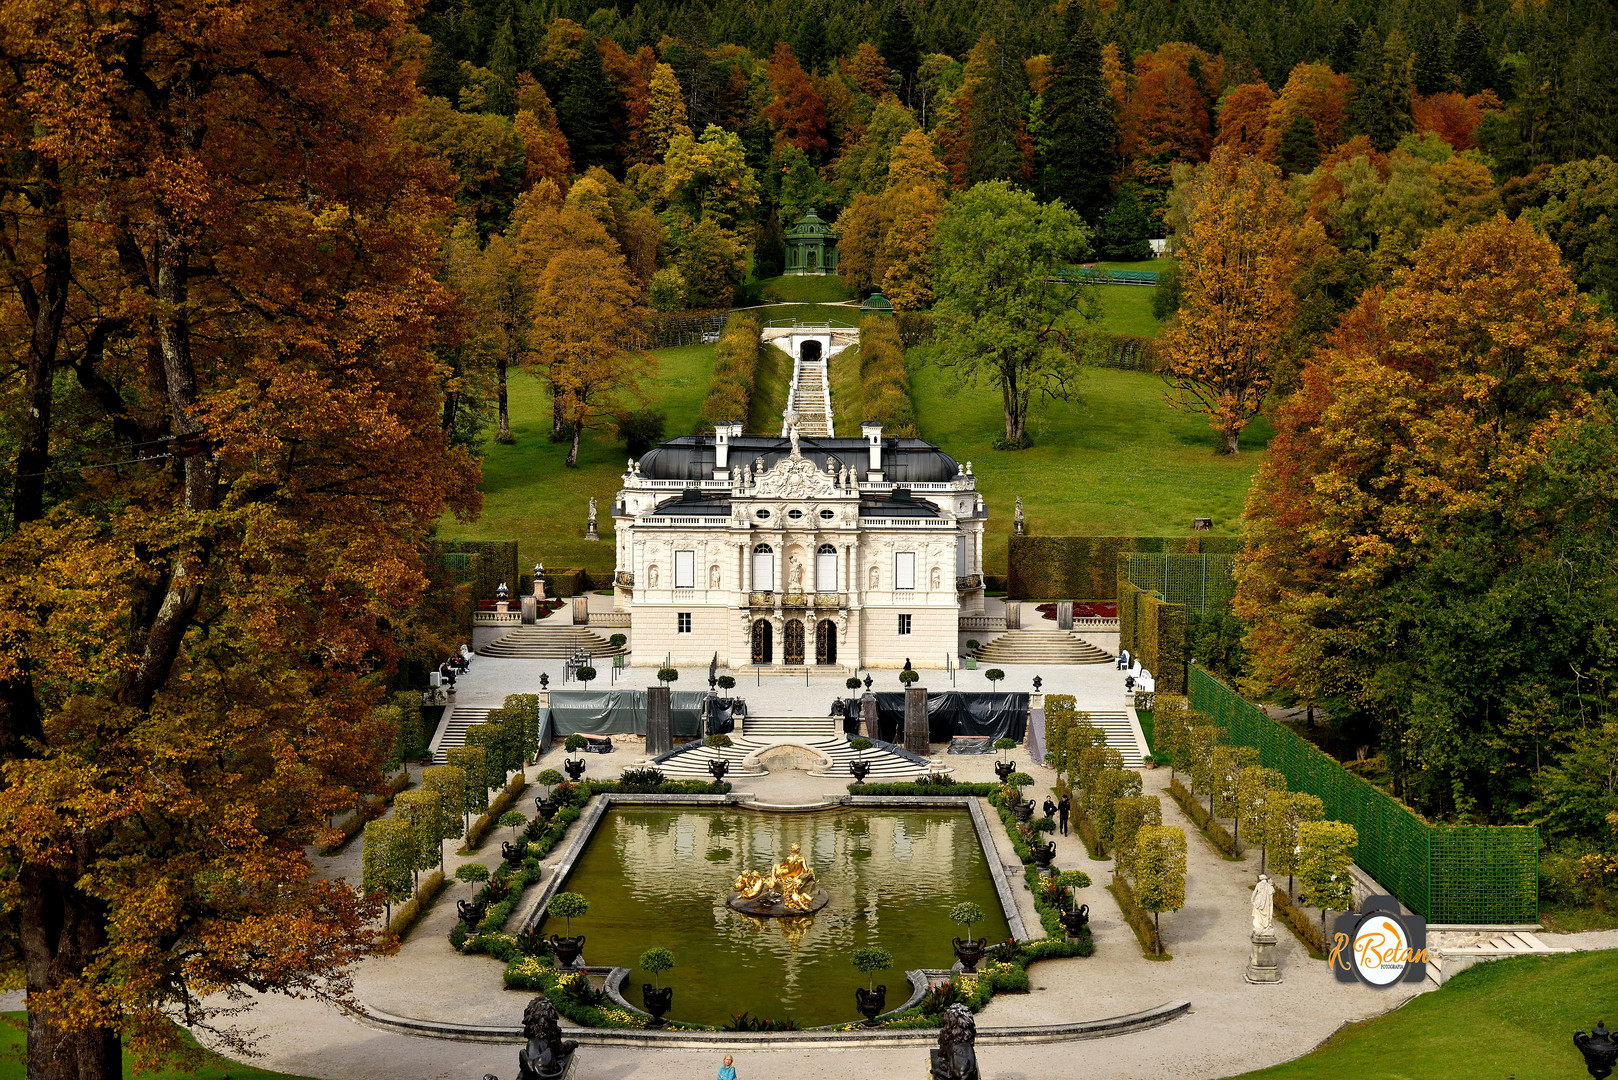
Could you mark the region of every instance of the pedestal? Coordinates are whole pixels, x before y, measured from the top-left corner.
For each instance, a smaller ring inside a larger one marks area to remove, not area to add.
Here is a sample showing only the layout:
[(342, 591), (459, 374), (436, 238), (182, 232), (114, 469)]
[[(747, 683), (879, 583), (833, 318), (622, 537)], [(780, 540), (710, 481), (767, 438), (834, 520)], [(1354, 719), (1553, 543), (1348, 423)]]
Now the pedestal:
[(647, 725), (645, 752), (648, 757), (654, 757), (673, 750), (671, 728), (671, 690), (664, 685), (647, 689)]
[(535, 579), (533, 596), (538, 601), (542, 601), (546, 599), (545, 586), (542, 578)]
[(1273, 930), (1252, 933), (1250, 959), (1245, 974), (1246, 981), (1255, 984), (1278, 984), (1282, 981), (1276, 962), (1275, 952), (1277, 940)]
[(1073, 605), (1071, 601), (1060, 601), (1057, 605), (1057, 621), (1058, 629), (1070, 632), (1073, 628)]
[(589, 617), (588, 606), (588, 595), (582, 592), (576, 594), (571, 598), (572, 620), (573, 625), (587, 626)]
[(1004, 602), (1004, 612), (1005, 626), (1008, 631), (1020, 629), (1020, 601), (1009, 601)]
[(880, 728), (876, 704), (875, 696), (868, 693), (861, 698), (862, 735), (866, 738), (876, 741), (880, 741)]
[(537, 606), (538, 602), (533, 596), (521, 598), (522, 625), (534, 625), (537, 620)]
[(926, 757), (930, 750), (930, 731), (927, 710), (927, 689), (913, 686), (905, 690), (904, 750)]
[(496, 602), (496, 610), (500, 613), (507, 613), (509, 610), (509, 601), (501, 600)]
[(594, 521), (592, 519), (588, 526), (585, 538), (588, 541), (599, 541), (600, 538)]

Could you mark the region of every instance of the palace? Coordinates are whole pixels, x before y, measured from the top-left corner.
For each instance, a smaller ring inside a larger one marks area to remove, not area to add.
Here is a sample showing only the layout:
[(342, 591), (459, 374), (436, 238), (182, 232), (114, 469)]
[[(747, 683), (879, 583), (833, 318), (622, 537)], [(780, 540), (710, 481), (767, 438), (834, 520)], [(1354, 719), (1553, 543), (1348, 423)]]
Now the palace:
[(631, 463), (612, 509), (617, 531), (615, 605), (631, 613), (636, 666), (706, 665), (715, 654), (730, 669), (828, 667), (851, 672), (864, 668), (940, 668), (959, 650), (959, 617), (983, 612), (983, 533), (987, 511), (968, 462), (964, 467), (934, 445), (918, 439), (884, 437), (880, 423), (863, 423), (860, 438), (804, 438), (795, 412), (788, 412), (783, 436), (742, 435), (742, 424), (721, 422), (713, 435), (675, 438)]

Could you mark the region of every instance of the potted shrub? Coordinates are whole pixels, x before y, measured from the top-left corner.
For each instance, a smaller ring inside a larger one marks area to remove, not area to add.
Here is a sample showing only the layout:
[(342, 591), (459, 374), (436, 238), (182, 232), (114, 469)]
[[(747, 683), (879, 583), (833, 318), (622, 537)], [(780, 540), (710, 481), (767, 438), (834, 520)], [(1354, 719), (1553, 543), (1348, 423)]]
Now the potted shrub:
[(855, 751), (857, 756), (850, 763), (850, 772), (855, 778), (856, 784), (863, 784), (871, 766), (870, 762), (859, 755), (872, 748), (873, 744), (869, 738), (859, 737), (849, 741), (849, 747)]
[(1000, 781), (1004, 784), (1016, 769), (1015, 762), (1010, 761), (1007, 757), (1007, 752), (1016, 746), (1015, 741), (1008, 737), (1001, 737), (994, 742), (994, 748), (1001, 753), (1001, 760), (994, 765), (995, 771)]
[(858, 691), (861, 686), (861, 682), (858, 677), (852, 676), (846, 679), (845, 684), (846, 688), (852, 691)]
[(919, 681), (919, 672), (912, 669), (906, 669), (899, 672), (899, 681), (907, 687)]
[(609, 636), (609, 646), (614, 649), (618, 649), (624, 646), (627, 642), (627, 636), (620, 633)]
[[(1049, 871), (1053, 862), (1055, 853), (1055, 844), (1053, 839), (1042, 844), (1031, 844), (1030, 848), (1037, 867), (1042, 872)], [(1035, 835), (1054, 832), (1056, 827), (1054, 820), (1048, 817), (1041, 817), (1030, 824)]]
[(570, 779), (576, 782), (580, 780), (586, 768), (585, 759), (576, 755), (588, 745), (588, 741), (584, 736), (575, 733), (567, 737), (564, 746), (566, 751), (573, 756), (564, 763), (564, 767)]
[(508, 828), (512, 830), (512, 841), (516, 840), (516, 830), (527, 824), (528, 819), (526, 815), (516, 810), (510, 810), (501, 815), (498, 821), (499, 826)]
[(476, 884), (488, 881), (491, 875), (488, 867), (478, 863), (466, 863), (455, 870), (456, 879), (474, 886), (472, 899), (468, 901), (457, 901), (458, 917), (474, 931), (482, 920), (485, 912), (485, 904), (476, 898)]
[(736, 681), (734, 677), (727, 675), (722, 675), (717, 678), (717, 684), (720, 688), (728, 691), (736, 686)]
[(587, 687), (589, 682), (594, 680), (597, 676), (597, 672), (595, 668), (588, 666), (581, 666), (575, 670), (575, 678)]
[(559, 968), (571, 967), (579, 963), (585, 941), (585, 935), (571, 936), (571, 918), (585, 916), (588, 911), (588, 902), (580, 893), (564, 892), (553, 896), (547, 907), (547, 914), (564, 918), (568, 933), (564, 936), (551, 934), (550, 943)]
[(1069, 870), (1053, 875), (1051, 881), (1056, 886), (1070, 891), (1070, 899), (1065, 909), (1060, 916), (1061, 923), (1068, 936), (1075, 937), (1088, 932), (1088, 905), (1077, 905), (1076, 890), (1088, 887), (1092, 881), (1085, 872)]
[(661, 683), (665, 685), (678, 680), (678, 670), (672, 667), (663, 667), (658, 670), (657, 677)]
[(638, 961), (640, 968), (652, 976), (653, 984), (643, 984), (643, 1000), (646, 1011), (652, 1015), (647, 1027), (657, 1028), (665, 1025), (664, 1015), (672, 1008), (673, 987), (661, 988), (658, 976), (674, 967), (675, 959), (671, 951), (662, 947), (654, 947), (642, 952)]
[(965, 973), (975, 973), (977, 964), (987, 952), (987, 943), (985, 939), (972, 939), (971, 928), (976, 922), (984, 921), (985, 913), (977, 903), (967, 901), (956, 904), (951, 910), (949, 916), (952, 921), (965, 925), (967, 929), (967, 937), (964, 941), (960, 938), (951, 938), (954, 952)]
[(868, 975), (868, 988), (856, 988), (856, 1008), (865, 1017), (864, 1026), (877, 1027), (876, 1017), (885, 1010), (886, 985), (874, 986), (874, 973), (892, 967), (893, 957), (887, 950), (877, 947), (863, 947), (852, 951), (851, 960), (856, 969)]

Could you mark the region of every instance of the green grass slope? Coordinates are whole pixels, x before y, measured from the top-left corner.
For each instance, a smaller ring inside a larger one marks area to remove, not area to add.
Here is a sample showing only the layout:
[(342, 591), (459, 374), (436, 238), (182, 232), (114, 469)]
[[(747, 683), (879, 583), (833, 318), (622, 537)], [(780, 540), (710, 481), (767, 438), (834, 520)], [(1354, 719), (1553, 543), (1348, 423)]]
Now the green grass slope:
[[(138, 1074), (134, 1071), (134, 1059), (126, 1052), (123, 1057), (123, 1074), (130, 1077), (138, 1075), (145, 1080), (299, 1080), (290, 1076), (235, 1062), (204, 1050), (199, 1067), (195, 1072), (186, 1072), (174, 1067)], [(9, 1012), (0, 1015), (6, 1023), (0, 1026), (0, 1080), (25, 1080), (27, 1073), (22, 1058), (26, 1048), (26, 1029), (17, 1025), (26, 1024), (26, 1012)], [(181, 1032), (181, 1038), (189, 1045), (197, 1045), (189, 1032)]]
[(1267, 420), (1259, 418), (1245, 432), (1240, 456), (1217, 454), (1218, 437), (1202, 414), (1173, 410), (1164, 399), (1164, 383), (1154, 374), (1095, 368), (1084, 371), (1077, 400), (1039, 405), (1028, 426), (1035, 445), (1023, 451), (999, 451), (991, 446), (1005, 428), (999, 392), (987, 386), (954, 391), (947, 374), (927, 362), (931, 348), (910, 349), (911, 386), (923, 437), (962, 461), (971, 461), (990, 510), (984, 561), (989, 573), (1004, 574), (1015, 496), (1024, 496), (1026, 525), (1031, 533), (1101, 535), (1188, 535), (1193, 517), (1212, 517), (1215, 533), (1235, 533), (1252, 474), (1263, 459), (1262, 450), (1272, 431)]
[(833, 415), (834, 429), (841, 437), (858, 437), (863, 414), (863, 392), (859, 348), (855, 345), (831, 357), (828, 368)]
[(1130, 285), (1097, 285), (1096, 290), (1102, 316), (1091, 327), (1104, 331), (1151, 338), (1158, 333), (1158, 322), (1152, 312), (1152, 302), (1156, 289), (1149, 287)]
[(1420, 996), (1393, 1013), (1345, 1028), (1312, 1053), (1283, 1065), (1242, 1075), (1241, 1080), (1318, 1080), (1325, 1077), (1351, 1077), (1355, 1080), (1453, 1080), (1460, 1077), (1494, 1080), (1572, 1080), (1586, 1075), (1581, 1055), (1570, 1040), (1574, 1030), (1589, 1030), (1599, 1017), (1611, 1021), (1618, 996), (1618, 956), (1610, 951), (1546, 957), (1528, 957), (1487, 962), (1466, 970), (1437, 991)]
[(746, 422), (746, 432), (779, 435), (788, 398), (793, 368), (793, 360), (785, 351), (773, 346), (767, 346), (761, 349), (755, 377), (754, 389)]
[(855, 294), (840, 276), (807, 276), (784, 276), (762, 279), (747, 286), (747, 292), (760, 296), (765, 302), (822, 303), (845, 301), (857, 298)]
[[(483, 513), (470, 524), (447, 517), (439, 522), (439, 534), (444, 538), (519, 540), (519, 565), (528, 567), (538, 558), (554, 568), (579, 566), (606, 574), (614, 568), (614, 546), (610, 508), (629, 454), (610, 428), (585, 431), (577, 469), (564, 467), (568, 444), (549, 440), (551, 404), (548, 389), (538, 380), (520, 372), (509, 381), (509, 406), (515, 443), (507, 446), (490, 441), (483, 448)], [(648, 385), (652, 407), (666, 412), (668, 438), (693, 433), (714, 363), (714, 346), (689, 346), (656, 351), (660, 369)], [(588, 499), (597, 498), (600, 542), (585, 541)]]

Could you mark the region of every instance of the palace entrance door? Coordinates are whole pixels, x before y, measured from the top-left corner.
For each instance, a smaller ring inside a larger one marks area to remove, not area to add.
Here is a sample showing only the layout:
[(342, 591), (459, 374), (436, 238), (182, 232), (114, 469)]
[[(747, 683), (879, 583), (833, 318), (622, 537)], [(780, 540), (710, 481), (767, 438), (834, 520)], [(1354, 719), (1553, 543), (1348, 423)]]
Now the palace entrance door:
[(773, 627), (768, 619), (758, 619), (752, 624), (751, 639), (751, 660), (754, 665), (768, 665), (773, 663)]
[(816, 664), (821, 665), (832, 665), (836, 663), (836, 626), (831, 620), (821, 620), (816, 626)]
[(805, 649), (804, 626), (802, 621), (794, 619), (787, 622), (784, 635), (784, 652), (783, 663), (788, 666), (798, 666), (804, 664)]

